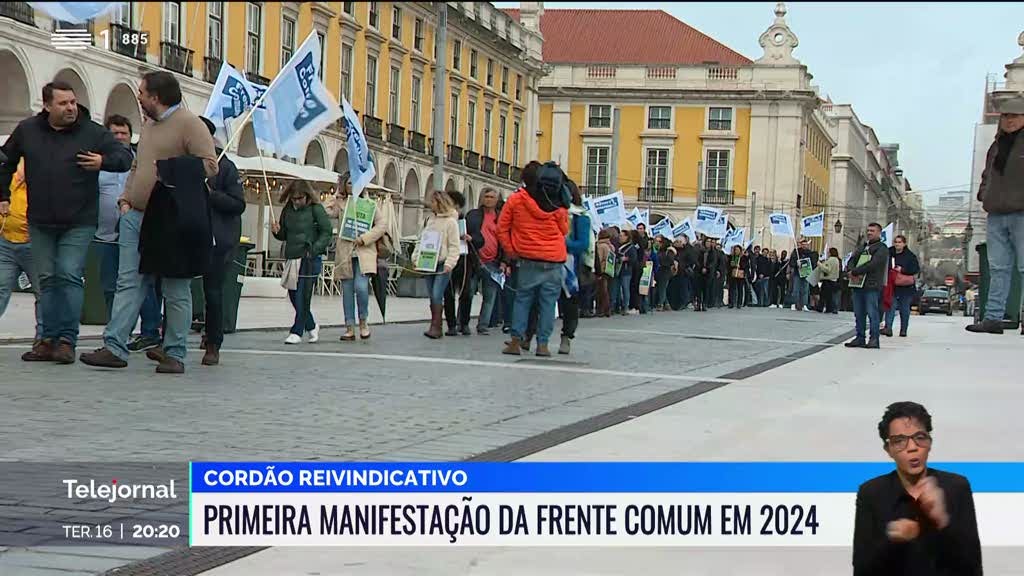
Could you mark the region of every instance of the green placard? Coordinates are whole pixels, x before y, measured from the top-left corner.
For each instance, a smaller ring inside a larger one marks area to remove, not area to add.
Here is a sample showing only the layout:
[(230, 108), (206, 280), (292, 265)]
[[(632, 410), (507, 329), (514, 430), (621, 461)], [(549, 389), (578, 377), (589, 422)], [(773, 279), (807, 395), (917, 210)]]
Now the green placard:
[(647, 262), (644, 267), (639, 286), (639, 293), (644, 296), (648, 295), (651, 284), (651, 280), (653, 275), (653, 262)]
[(354, 241), (355, 239), (369, 231), (372, 227), (376, 208), (376, 204), (373, 200), (364, 198), (358, 198), (354, 203), (350, 200), (347, 204), (342, 220), (340, 236), (345, 239)]
[(435, 230), (424, 230), (421, 236), (417, 250), (416, 265), (416, 270), (426, 272), (436, 272), (437, 268), (441, 236), (439, 232)]
[(615, 276), (615, 252), (610, 251), (605, 263), (604, 272), (606, 276), (613, 277)]
[(813, 270), (812, 263), (810, 258), (802, 258), (798, 260), (798, 268), (800, 277), (806, 279), (810, 276)]
[[(866, 279), (866, 275), (855, 276), (851, 274), (849, 278), (849, 286), (852, 288), (863, 288)], [(859, 257), (855, 268), (865, 265), (871, 260), (871, 255), (867, 253), (863, 253)]]

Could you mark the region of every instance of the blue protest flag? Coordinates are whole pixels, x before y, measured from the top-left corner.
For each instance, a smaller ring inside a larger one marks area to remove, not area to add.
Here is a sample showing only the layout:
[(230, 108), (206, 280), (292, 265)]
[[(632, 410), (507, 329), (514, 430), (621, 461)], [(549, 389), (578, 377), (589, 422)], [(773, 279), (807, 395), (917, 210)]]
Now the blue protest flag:
[(357, 197), (360, 193), (372, 180), (376, 173), (374, 164), (369, 153), (369, 148), (359, 119), (350, 103), (342, 96), (342, 110), (346, 135), (346, 147), (348, 155), (350, 179), (352, 187), (352, 196)]

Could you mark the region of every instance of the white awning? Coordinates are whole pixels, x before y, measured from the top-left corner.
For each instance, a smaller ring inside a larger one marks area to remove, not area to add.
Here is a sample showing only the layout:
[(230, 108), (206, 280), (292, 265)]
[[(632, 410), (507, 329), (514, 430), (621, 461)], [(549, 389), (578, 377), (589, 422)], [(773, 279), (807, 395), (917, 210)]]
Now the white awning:
[[(287, 161), (270, 157), (263, 157), (262, 164), (259, 157), (242, 157), (228, 152), (227, 157), (233, 161), (241, 174), (246, 175), (261, 175), (264, 168), (270, 177), (281, 179), (297, 179), (317, 183), (336, 185), (341, 175), (336, 172), (315, 166), (295, 164)], [(397, 191), (393, 190), (371, 183), (366, 188), (368, 190), (386, 194), (397, 195)]]

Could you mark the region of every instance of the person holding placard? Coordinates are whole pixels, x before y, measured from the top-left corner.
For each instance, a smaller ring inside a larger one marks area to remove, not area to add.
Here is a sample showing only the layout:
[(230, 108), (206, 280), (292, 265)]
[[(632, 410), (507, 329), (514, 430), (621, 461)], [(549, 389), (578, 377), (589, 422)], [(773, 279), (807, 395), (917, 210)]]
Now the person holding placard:
[[(877, 223), (870, 223), (867, 229), (867, 242), (855, 260), (851, 259), (849, 271), (849, 284), (852, 290), (856, 327), (855, 339), (845, 344), (846, 348), (879, 348), (880, 324), (880, 293), (885, 284), (888, 270), (889, 250), (881, 240), (882, 226)], [(871, 323), (867, 335), (866, 320)]]
[(611, 317), (611, 291), (614, 284), (616, 264), (616, 252), (611, 241), (611, 229), (604, 229), (599, 233), (596, 248), (596, 291), (595, 295), (596, 301), (596, 317)]
[(339, 188), (330, 211), (339, 216), (339, 234), (335, 246), (335, 275), (341, 282), (346, 330), (339, 339), (344, 342), (356, 340), (355, 326), (358, 319), (360, 338), (365, 340), (372, 336), (368, 326), (369, 300), (369, 276), (377, 273), (377, 242), (386, 234), (387, 224), (384, 217), (376, 208), (376, 203), (371, 199), (362, 196), (352, 201), (350, 175), (347, 171), (339, 180)]
[(426, 273), (431, 315), (430, 325), (424, 335), (431, 339), (439, 339), (443, 337), (442, 320), (444, 295), (450, 280), (450, 276), (460, 256), (460, 238), (458, 222), (458, 213), (450, 196), (442, 191), (434, 191), (430, 198), (431, 215), (427, 219), (421, 232), (419, 242), (412, 258), (417, 271)]
[(810, 248), (807, 238), (801, 238), (797, 249), (790, 255), (789, 266), (791, 271), (790, 286), (794, 309), (798, 311), (809, 310), (810, 286), (809, 279), (818, 262), (818, 254)]

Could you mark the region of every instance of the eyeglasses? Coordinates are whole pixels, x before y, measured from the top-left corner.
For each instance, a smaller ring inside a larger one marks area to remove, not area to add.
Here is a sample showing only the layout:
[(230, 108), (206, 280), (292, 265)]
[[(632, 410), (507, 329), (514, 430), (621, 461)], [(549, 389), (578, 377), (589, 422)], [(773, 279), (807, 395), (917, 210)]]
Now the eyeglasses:
[(928, 434), (924, 432), (919, 432), (911, 436), (899, 435), (890, 436), (887, 440), (888, 445), (896, 451), (901, 451), (907, 448), (909, 440), (913, 439), (916, 445), (921, 448), (929, 448), (932, 442), (932, 437)]

